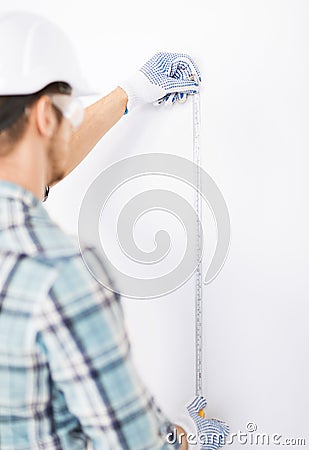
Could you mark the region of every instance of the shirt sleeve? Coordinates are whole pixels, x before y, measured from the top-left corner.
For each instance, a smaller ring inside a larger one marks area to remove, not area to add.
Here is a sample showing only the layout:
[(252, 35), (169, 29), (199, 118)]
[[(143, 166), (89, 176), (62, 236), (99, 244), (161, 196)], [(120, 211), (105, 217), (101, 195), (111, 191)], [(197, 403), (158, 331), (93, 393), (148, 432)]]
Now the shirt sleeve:
[(58, 276), (49, 293), (47, 300), (43, 302), (40, 314), (40, 339), (48, 358), (52, 381), (63, 392), (68, 409), (79, 421), (84, 432), (90, 439), (95, 450), (103, 448), (137, 450), (166, 450), (178, 449), (180, 444), (167, 442), (166, 436), (173, 431), (173, 425), (163, 413), (146, 386), (142, 382), (132, 361), (132, 357), (119, 295), (103, 287), (88, 271), (80, 255), (69, 259), (61, 265)]

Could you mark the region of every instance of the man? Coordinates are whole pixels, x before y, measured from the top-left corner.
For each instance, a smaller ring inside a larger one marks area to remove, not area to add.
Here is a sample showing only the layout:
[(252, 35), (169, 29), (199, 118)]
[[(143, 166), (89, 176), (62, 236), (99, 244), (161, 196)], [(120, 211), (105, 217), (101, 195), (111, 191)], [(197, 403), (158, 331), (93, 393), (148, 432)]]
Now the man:
[[(139, 377), (133, 365), (119, 297), (103, 288), (91, 275), (83, 262), (77, 243), (67, 236), (50, 218), (41, 203), (48, 190), (77, 166), (98, 141), (125, 113), (146, 102), (183, 100), (198, 89), (196, 82), (189, 78), (189, 65), (185, 62), (180, 65), (174, 63), (180, 55), (162, 53), (156, 55), (136, 74), (108, 95), (86, 109), (83, 121), (83, 109), (74, 96), (90, 93), (79, 74), (79, 68), (69, 41), (55, 25), (36, 15), (24, 13), (12, 13), (0, 17), (0, 343), (0, 450), (85, 449), (90, 442), (94, 449), (187, 449), (187, 442), (169, 444), (165, 436), (175, 428), (161, 411)], [(93, 263), (103, 266), (93, 249), (85, 249), (93, 254)], [(201, 405), (195, 405), (190, 408), (196, 414)], [(174, 73), (166, 74), (166, 67), (171, 67)], [(185, 61), (191, 61), (189, 57), (182, 55)], [(178, 434), (184, 431), (176, 427)]]

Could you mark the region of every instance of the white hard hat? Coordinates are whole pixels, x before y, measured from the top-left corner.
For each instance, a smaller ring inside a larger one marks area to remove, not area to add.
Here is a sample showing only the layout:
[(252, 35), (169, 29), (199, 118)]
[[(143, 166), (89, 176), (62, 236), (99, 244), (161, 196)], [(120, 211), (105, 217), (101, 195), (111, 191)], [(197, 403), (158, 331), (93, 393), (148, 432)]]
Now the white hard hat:
[(35, 93), (53, 82), (66, 82), (72, 87), (74, 95), (80, 96), (94, 94), (95, 92), (89, 88), (82, 76), (80, 67), (73, 47), (67, 35), (57, 26), (45, 18), (35, 14), (24, 12), (12, 12), (0, 15), (0, 96), (9, 95), (22, 95)]

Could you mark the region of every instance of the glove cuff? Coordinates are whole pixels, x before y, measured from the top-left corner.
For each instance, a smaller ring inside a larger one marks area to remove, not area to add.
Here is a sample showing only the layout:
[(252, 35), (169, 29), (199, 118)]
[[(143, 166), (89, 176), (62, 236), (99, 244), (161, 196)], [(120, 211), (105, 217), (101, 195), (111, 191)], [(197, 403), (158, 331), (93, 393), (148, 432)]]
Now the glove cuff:
[(119, 87), (120, 87), (127, 93), (128, 97), (127, 110), (130, 112), (137, 107), (147, 103), (151, 103), (157, 100), (165, 95), (165, 91), (161, 87), (151, 83), (149, 79), (140, 71), (138, 71), (129, 78), (119, 83)]

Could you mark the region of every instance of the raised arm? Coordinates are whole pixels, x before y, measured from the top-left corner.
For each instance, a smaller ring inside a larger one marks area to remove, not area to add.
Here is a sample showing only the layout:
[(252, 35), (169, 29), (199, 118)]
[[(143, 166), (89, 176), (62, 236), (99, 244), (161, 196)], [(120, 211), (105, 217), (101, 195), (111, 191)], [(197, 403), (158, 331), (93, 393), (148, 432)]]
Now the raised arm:
[(84, 121), (78, 130), (73, 133), (70, 144), (70, 149), (65, 176), (69, 174), (88, 154), (98, 142), (106, 133), (110, 129), (118, 122), (125, 112), (128, 99), (126, 92), (122, 88), (118, 87), (116, 89), (93, 104), (86, 108)]
[(135, 73), (129, 78), (123, 82), (109, 94), (87, 108), (84, 121), (78, 130), (72, 134), (70, 149), (65, 176), (71, 172), (87, 155), (111, 127), (123, 116), (126, 109), (130, 112), (135, 108), (141, 105), (154, 102), (172, 104), (177, 101), (184, 102), (189, 94), (193, 94), (198, 91), (198, 83), (191, 77), (196, 74), (200, 77), (198, 68), (189, 55), (178, 53), (161, 53), (156, 54), (149, 60)]

